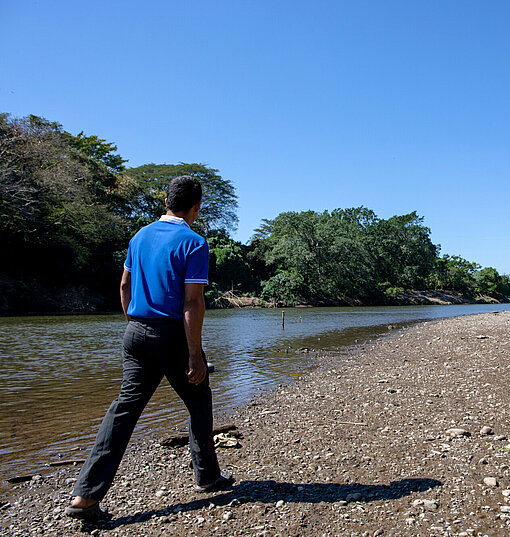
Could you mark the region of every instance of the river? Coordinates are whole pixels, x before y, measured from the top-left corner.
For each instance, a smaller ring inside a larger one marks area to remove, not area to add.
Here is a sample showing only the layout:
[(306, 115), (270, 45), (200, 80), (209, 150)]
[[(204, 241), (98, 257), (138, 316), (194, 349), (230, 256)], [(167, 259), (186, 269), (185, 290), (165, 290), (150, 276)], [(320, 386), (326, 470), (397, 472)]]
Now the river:
[[(117, 396), (121, 379), (120, 343), (126, 323), (120, 315), (82, 315), (74, 316), (0, 317), (0, 411), (2, 426), (0, 432), (0, 476), (3, 480), (14, 475), (44, 472), (47, 464), (60, 458), (83, 458), (93, 440), (100, 422), (110, 403)], [(398, 325), (422, 320), (484, 312), (510, 310), (510, 304), (497, 305), (471, 305), (350, 308), (285, 308), (285, 329), (281, 329), (281, 309), (227, 310), (207, 310), (204, 325), (204, 347), (209, 361), (216, 365), (211, 377), (216, 414), (227, 414), (240, 405), (245, 404), (258, 392), (292, 380), (311, 366), (310, 355), (299, 349), (330, 350), (388, 332), (387, 325)], [(184, 425), (186, 414), (183, 406), (164, 380), (142, 416), (135, 432), (134, 438), (159, 434)]]

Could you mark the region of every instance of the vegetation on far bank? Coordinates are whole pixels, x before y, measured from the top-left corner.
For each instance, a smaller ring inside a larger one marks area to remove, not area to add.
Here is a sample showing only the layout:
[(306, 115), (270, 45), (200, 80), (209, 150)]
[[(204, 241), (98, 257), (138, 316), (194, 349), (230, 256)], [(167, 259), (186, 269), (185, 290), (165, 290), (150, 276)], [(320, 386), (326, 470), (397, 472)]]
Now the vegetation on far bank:
[(479, 296), (501, 301), (510, 295), (510, 278), (489, 267), (485, 268), (457, 256), (439, 255), (439, 247), (430, 241), (430, 231), (416, 212), (382, 219), (365, 207), (319, 212), (285, 212), (270, 220), (264, 218), (247, 246), (231, 238), (237, 223), (237, 197), (232, 182), (204, 164), (147, 164), (134, 168), (127, 168), (115, 145), (97, 137), (66, 132), (60, 124), (37, 117), (14, 118), (0, 113), (0, 233), (5, 254), (0, 276), (0, 312), (11, 312), (115, 310), (119, 308), (117, 287), (129, 239), (143, 226), (157, 219), (164, 211), (165, 188), (172, 178), (184, 174), (197, 175), (204, 186), (203, 208), (195, 229), (207, 237), (210, 247), (210, 284), (205, 294), (210, 307), (220, 307), (235, 303), (239, 296), (256, 297), (271, 305), (358, 305), (410, 303), (416, 295), (408, 292), (452, 291), (472, 302)]

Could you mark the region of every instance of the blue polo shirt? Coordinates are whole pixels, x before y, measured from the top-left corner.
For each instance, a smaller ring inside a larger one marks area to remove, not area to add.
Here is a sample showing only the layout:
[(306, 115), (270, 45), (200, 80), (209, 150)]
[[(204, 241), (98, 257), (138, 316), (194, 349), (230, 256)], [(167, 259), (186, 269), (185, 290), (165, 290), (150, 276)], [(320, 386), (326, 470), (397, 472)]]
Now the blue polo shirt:
[(183, 317), (184, 283), (208, 283), (208, 263), (209, 253), (207, 241), (192, 230), (183, 219), (174, 216), (164, 215), (160, 220), (142, 228), (130, 241), (124, 268), (131, 273), (131, 301), (128, 308), (127, 314), (134, 317), (149, 318), (169, 317), (178, 319)]

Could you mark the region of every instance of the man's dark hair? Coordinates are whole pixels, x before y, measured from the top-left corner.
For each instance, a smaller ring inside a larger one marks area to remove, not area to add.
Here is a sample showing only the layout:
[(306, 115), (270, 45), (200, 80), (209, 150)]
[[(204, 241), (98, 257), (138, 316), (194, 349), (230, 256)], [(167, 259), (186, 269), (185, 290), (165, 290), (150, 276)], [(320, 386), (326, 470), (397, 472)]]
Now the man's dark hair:
[(190, 209), (196, 204), (200, 202), (202, 198), (202, 188), (198, 179), (189, 175), (182, 175), (172, 179), (167, 188), (167, 208), (174, 212), (188, 211)]

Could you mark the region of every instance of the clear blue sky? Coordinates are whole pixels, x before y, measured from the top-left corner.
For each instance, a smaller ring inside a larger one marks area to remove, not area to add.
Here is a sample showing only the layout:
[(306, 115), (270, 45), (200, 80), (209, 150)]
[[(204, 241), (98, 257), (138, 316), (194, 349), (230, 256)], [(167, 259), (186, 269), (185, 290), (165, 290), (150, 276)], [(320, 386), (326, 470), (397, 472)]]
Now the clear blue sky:
[(246, 242), (263, 218), (273, 218), (282, 211), (321, 210), (365, 205), (383, 218), (416, 210), (432, 230), (432, 240), (442, 245), (442, 253), (455, 254), (510, 274), (509, 148), (510, 134), (510, 3), (503, 1), (315, 0), (306, 2), (299, 0), (96, 1), (81, 2), (59, 1), (0, 0), (0, 110), (21, 116), (31, 113), (61, 122), (67, 131), (95, 134), (117, 144), (119, 152), (133, 166), (149, 163), (201, 162), (216, 168), (235, 185), (239, 199), (239, 228), (235, 238)]

